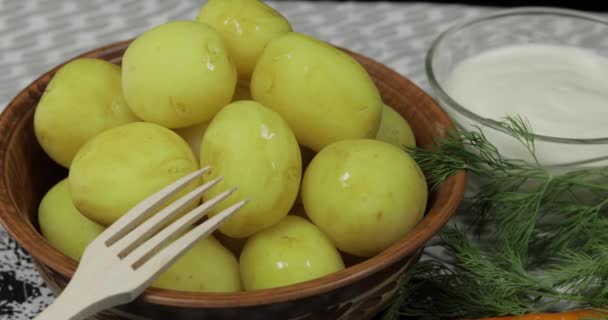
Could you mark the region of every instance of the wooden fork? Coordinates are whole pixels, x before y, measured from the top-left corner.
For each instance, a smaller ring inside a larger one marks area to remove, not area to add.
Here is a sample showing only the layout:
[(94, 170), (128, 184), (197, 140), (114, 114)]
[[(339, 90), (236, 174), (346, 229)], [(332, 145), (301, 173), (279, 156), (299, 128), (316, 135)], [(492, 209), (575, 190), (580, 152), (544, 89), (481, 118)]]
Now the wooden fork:
[[(87, 247), (76, 271), (70, 282), (55, 302), (34, 319), (37, 320), (72, 320), (83, 319), (105, 309), (132, 301), (138, 296), (165, 270), (198, 241), (209, 235), (234, 213), (248, 202), (248, 199), (238, 202), (185, 233), (184, 232), (211, 209), (230, 195), (236, 188), (225, 191), (192, 210), (169, 225), (163, 227), (192, 202), (200, 198), (202, 194), (220, 181), (221, 176), (195, 189), (150, 217), (156, 211), (167, 201), (209, 169), (207, 167), (186, 176), (149, 197), (134, 207), (122, 217), (108, 228)], [(176, 240), (165, 246), (171, 239)]]

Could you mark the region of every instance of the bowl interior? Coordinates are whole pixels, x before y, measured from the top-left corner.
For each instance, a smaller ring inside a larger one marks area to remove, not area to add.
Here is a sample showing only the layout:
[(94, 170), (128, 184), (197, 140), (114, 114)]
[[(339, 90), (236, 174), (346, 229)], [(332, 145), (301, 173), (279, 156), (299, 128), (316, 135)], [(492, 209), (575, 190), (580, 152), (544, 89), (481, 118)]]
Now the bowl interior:
[[(39, 99), (57, 67), (40, 77), (15, 97), (0, 117), (0, 150), (0, 221), (15, 240), (31, 254), (38, 263), (65, 277), (70, 277), (75, 271), (77, 263), (50, 246), (40, 234), (37, 222), (38, 204), (48, 189), (67, 175), (67, 171), (56, 164), (45, 154), (38, 144), (33, 129), (33, 114)], [(150, 288), (144, 294), (142, 299), (147, 302), (172, 306), (217, 307), (253, 306), (262, 303), (282, 302), (320, 294), (348, 285), (382, 271), (415, 255), (427, 240), (437, 233), (452, 215), (462, 199), (465, 186), (465, 175), (461, 173), (445, 181), (438, 190), (431, 193), (426, 215), (419, 225), (398, 242), (375, 257), (356, 263), (342, 271), (314, 280), (281, 288), (245, 293), (190, 293)], [(425, 93), (404, 77), (366, 57), (349, 52), (365, 67), (377, 85), (386, 104), (390, 105), (410, 122), (419, 146), (430, 148), (434, 139), (453, 127), (445, 112)], [(104, 59), (119, 64), (123, 52), (131, 41), (125, 41), (88, 52), (80, 56)]]

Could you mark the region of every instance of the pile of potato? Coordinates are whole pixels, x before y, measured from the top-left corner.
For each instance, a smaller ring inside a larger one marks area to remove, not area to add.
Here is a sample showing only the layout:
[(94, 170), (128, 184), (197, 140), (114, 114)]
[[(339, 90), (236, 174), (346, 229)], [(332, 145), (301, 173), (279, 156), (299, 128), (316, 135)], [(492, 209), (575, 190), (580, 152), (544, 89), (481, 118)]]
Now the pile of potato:
[(239, 189), (218, 207), (213, 214), (246, 197), (252, 200), (221, 227), (216, 235), (200, 242), (159, 278), (152, 286), (176, 290), (215, 292), (254, 290), (283, 286), (324, 276), (344, 268), (343, 254), (369, 258), (390, 246), (415, 226), (423, 216), (427, 200), (427, 185), (419, 168), (403, 149), (415, 145), (414, 135), (405, 120), (397, 112), (383, 104), (379, 92), (365, 69), (346, 53), (309, 36), (294, 32), (283, 15), (258, 0), (211, 0), (202, 7), (195, 21), (172, 21), (145, 32), (127, 47), (121, 67), (96, 59), (76, 59), (63, 66), (51, 80), (35, 111), (34, 128), (40, 145), (53, 160), (69, 169), (68, 177), (49, 190), (38, 208), (41, 232), (54, 247), (77, 261), (89, 242), (141, 200), (179, 178), (204, 166), (212, 168), (202, 178), (177, 196), (220, 176), (224, 179), (201, 198), (202, 202), (234, 186)]

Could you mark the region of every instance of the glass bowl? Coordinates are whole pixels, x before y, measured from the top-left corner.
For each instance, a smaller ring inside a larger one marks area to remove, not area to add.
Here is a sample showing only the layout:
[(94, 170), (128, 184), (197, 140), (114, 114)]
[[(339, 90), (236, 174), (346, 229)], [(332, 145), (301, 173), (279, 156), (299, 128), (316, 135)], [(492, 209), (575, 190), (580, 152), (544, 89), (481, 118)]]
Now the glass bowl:
[[(521, 8), (501, 11), (457, 24), (441, 34), (433, 43), (426, 56), (426, 73), (434, 94), (440, 104), (448, 113), (459, 128), (466, 130), (482, 129), (487, 138), (495, 144), (502, 155), (506, 157), (534, 161), (522, 145), (503, 131), (496, 119), (484, 118), (454, 100), (445, 89), (445, 82), (451, 71), (462, 61), (485, 51), (512, 45), (535, 44), (564, 45), (587, 49), (602, 56), (608, 56), (608, 21), (588, 14), (570, 10), (543, 8)], [(586, 139), (547, 136), (534, 134), (537, 158), (541, 165), (551, 170), (568, 171), (593, 167), (608, 166), (608, 136)], [(606, 110), (606, 128), (608, 128), (608, 104)], [(575, 130), (586, 130), (581, 126), (571, 128)], [(525, 113), (517, 116), (526, 117)]]

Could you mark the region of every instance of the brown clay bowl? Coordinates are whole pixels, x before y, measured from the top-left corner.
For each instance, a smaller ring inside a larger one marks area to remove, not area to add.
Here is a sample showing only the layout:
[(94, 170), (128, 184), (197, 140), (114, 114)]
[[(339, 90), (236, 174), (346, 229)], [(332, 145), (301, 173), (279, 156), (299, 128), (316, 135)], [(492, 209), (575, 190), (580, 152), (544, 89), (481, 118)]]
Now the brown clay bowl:
[[(418, 226), (399, 241), (373, 258), (356, 262), (344, 270), (315, 280), (280, 288), (251, 292), (220, 294), (180, 292), (150, 288), (133, 303), (109, 310), (99, 315), (98, 319), (116, 320), (127, 319), (231, 319), (303, 319), (369, 319), (379, 312), (396, 292), (398, 281), (417, 259), (423, 245), (440, 230), (453, 214), (462, 199), (465, 187), (465, 174), (461, 173), (445, 181), (437, 191), (431, 193), (425, 217)], [(40, 234), (37, 219), (37, 208), (42, 197), (51, 186), (67, 175), (66, 170), (55, 164), (39, 147), (33, 131), (33, 116), (35, 108), (47, 84), (58, 68), (54, 68), (36, 80), (17, 95), (0, 116), (0, 221), (15, 240), (31, 254), (48, 286), (57, 293), (63, 288), (76, 269), (77, 263), (50, 246)], [(451, 120), (432, 98), (406, 78), (369, 58), (348, 52), (365, 67), (376, 83), (385, 102), (396, 109), (411, 125), (420, 146), (430, 148), (433, 140), (452, 128)], [(123, 54), (130, 41), (125, 41), (107, 46), (86, 53), (81, 56), (99, 58), (119, 64)]]

